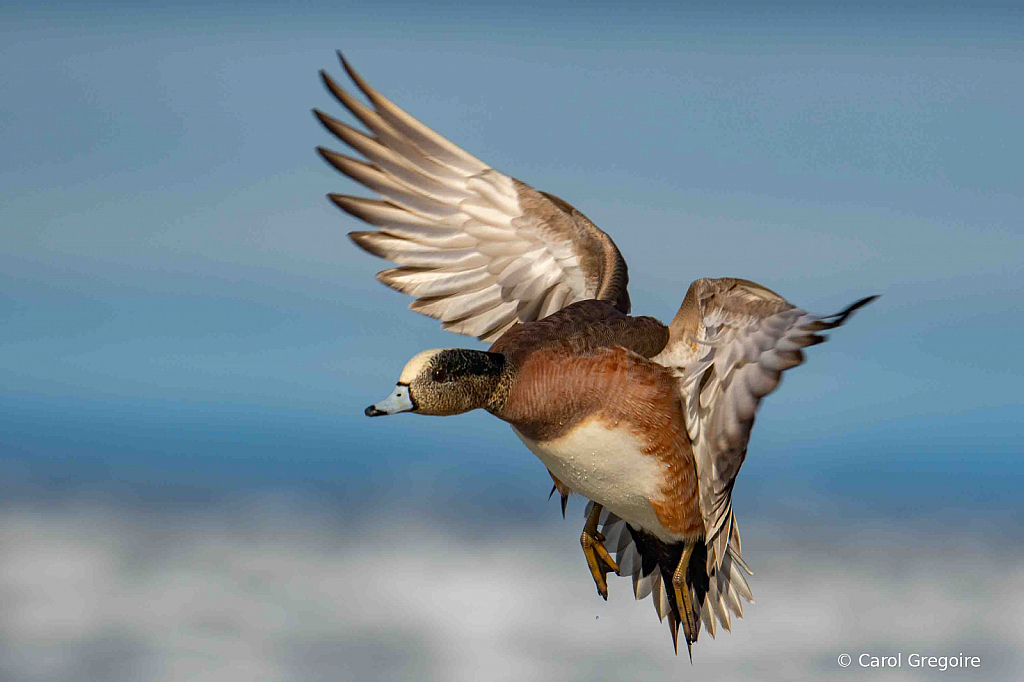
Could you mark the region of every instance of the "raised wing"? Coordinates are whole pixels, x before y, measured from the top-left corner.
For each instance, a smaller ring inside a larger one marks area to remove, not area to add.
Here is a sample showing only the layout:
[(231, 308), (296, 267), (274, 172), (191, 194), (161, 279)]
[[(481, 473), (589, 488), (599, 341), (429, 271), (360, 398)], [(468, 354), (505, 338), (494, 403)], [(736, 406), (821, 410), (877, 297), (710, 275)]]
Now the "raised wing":
[(762, 398), (777, 388), (783, 372), (804, 362), (802, 349), (828, 340), (818, 333), (842, 325), (854, 311), (874, 300), (875, 296), (860, 300), (835, 315), (817, 316), (795, 307), (773, 291), (745, 279), (699, 279), (692, 284), (670, 327), (670, 341), (663, 352), (652, 359), (675, 370), (686, 409), (687, 427), (692, 442), (699, 481), (701, 511), (704, 518), (709, 569), (720, 568), (732, 540), (732, 552), (739, 556), (739, 535), (731, 505), (732, 487), (745, 457), (755, 413)]
[(377, 278), (390, 287), (416, 297), (410, 309), (441, 320), (444, 329), (493, 341), (515, 323), (538, 320), (576, 301), (591, 299), (608, 300), (626, 314), (630, 309), (626, 263), (610, 238), (570, 204), (492, 169), (425, 126), (370, 87), (338, 53), (346, 72), (373, 107), (365, 106), (321, 71), (326, 88), (370, 131), (366, 134), (320, 111), (313, 110), (322, 125), (368, 161), (355, 159), (321, 147), (317, 150), (333, 167), (379, 194), (383, 200), (335, 194), (328, 197), (343, 210), (378, 229), (349, 233), (355, 244), (400, 266), (377, 273)]

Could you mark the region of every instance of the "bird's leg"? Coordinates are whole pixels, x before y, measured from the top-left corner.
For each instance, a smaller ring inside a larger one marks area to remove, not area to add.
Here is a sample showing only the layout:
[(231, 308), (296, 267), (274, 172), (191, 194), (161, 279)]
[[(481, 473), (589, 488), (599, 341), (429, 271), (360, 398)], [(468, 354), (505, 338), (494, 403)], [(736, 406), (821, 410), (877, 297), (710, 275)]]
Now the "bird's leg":
[(681, 558), (673, 575), (672, 582), (674, 590), (677, 608), (680, 614), (688, 650), (689, 651), (692, 644), (697, 641), (698, 631), (698, 624), (695, 620), (692, 600), (690, 590), (686, 583), (686, 576), (688, 567), (694, 548), (694, 540), (685, 544)]
[(603, 544), (605, 539), (597, 529), (598, 522), (602, 511), (602, 505), (595, 503), (581, 534), (580, 541), (587, 563), (599, 593), (606, 601), (608, 596), (608, 588), (606, 578), (608, 571), (618, 574), (619, 568)]

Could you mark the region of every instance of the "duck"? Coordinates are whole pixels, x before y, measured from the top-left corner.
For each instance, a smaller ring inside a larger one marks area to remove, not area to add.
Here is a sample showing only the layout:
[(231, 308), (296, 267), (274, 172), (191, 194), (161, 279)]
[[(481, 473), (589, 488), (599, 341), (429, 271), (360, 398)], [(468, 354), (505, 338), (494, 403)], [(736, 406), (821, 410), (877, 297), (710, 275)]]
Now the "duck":
[(804, 349), (818, 344), (877, 296), (868, 296), (829, 316), (810, 314), (763, 285), (733, 276), (693, 280), (674, 318), (667, 325), (652, 317), (631, 315), (627, 263), (611, 238), (571, 204), (490, 167), (415, 119), (369, 85), (339, 51), (342, 68), (368, 102), (364, 103), (322, 70), (321, 81), (335, 100), (366, 128), (361, 130), (317, 108), (312, 112), (325, 129), (362, 159), (319, 146), (316, 150), (329, 165), (377, 194), (379, 198), (330, 193), (330, 202), (373, 228), (348, 233), (355, 246), (396, 265), (375, 274), (380, 283), (414, 298), (409, 309), (439, 320), (442, 328), (490, 344), (488, 350), (451, 348), (423, 350), (407, 360), (390, 395), (364, 409), (369, 418), (403, 413), (449, 417), (482, 408), (504, 422), (547, 469), (564, 511), (572, 493), (588, 499), (580, 542), (586, 564), (600, 596), (607, 600), (609, 573), (631, 577), (636, 600), (650, 596), (660, 621), (667, 621), (676, 654), (680, 627), (690, 658), (702, 627), (713, 638), (719, 626), (727, 631), (753, 599), (731, 496), (745, 456), (760, 401), (777, 388), (784, 372), (804, 363)]

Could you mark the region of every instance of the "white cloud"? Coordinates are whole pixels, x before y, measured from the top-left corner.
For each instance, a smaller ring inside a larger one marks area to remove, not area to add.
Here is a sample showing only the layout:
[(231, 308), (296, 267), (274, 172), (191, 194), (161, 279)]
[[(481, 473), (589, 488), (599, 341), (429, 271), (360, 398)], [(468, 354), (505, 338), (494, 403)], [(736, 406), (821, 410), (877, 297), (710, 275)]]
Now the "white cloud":
[[(746, 608), (746, 618), (713, 641), (705, 635), (695, 647), (692, 670), (684, 655), (674, 657), (667, 628), (659, 624), (649, 603), (634, 603), (628, 580), (613, 580), (607, 605), (596, 596), (575, 540), (580, 519), (541, 528), (496, 524), (491, 532), (448, 527), (426, 515), (382, 517), (353, 524), (336, 511), (255, 500), (200, 512), (155, 513), (108, 505), (78, 506), (43, 513), (25, 507), (8, 509), (0, 518), (0, 677), (11, 680), (304, 680), (315, 679), (558, 680), (625, 679), (714, 674), (717, 679), (852, 679), (834, 662), (840, 653), (903, 654), (904, 668), (885, 672), (885, 679), (965, 679), (963, 674), (907, 668), (908, 653), (981, 655), (977, 679), (1016, 679), (1024, 641), (1016, 620), (1024, 608), (1020, 552), (988, 538), (966, 540), (920, 528), (800, 528), (744, 523), (745, 552), (756, 571), (752, 583), (757, 603)], [(853, 666), (860, 676), (876, 673)]]

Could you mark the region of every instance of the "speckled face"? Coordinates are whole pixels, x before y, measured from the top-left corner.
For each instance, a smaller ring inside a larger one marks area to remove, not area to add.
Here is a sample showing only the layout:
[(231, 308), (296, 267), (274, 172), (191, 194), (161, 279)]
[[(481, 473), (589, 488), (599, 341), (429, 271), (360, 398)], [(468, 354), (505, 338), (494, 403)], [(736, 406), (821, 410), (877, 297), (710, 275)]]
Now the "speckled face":
[(498, 383), (504, 366), (504, 357), (500, 354), (464, 349), (434, 349), (419, 353), (407, 363), (391, 396), (366, 409), (367, 416), (379, 416), (407, 411), (428, 415), (444, 416), (458, 414), (485, 406)]

